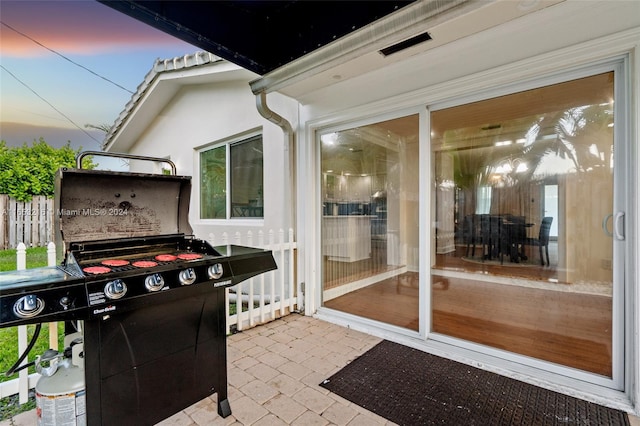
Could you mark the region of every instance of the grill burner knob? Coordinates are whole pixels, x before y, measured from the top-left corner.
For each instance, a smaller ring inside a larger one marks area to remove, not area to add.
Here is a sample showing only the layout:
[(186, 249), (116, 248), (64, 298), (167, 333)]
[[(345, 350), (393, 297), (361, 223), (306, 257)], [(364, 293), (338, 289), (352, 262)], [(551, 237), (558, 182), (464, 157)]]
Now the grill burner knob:
[(145, 286), (147, 290), (153, 292), (161, 290), (164, 286), (165, 282), (161, 274), (157, 273), (150, 275), (145, 278)]
[(110, 299), (118, 299), (124, 296), (127, 291), (127, 287), (125, 283), (120, 279), (115, 280), (111, 281), (106, 284), (104, 290), (105, 295)]
[(196, 274), (193, 268), (188, 268), (181, 271), (180, 270), (179, 276), (179, 280), (182, 285), (190, 285), (194, 283), (196, 279)]
[(211, 265), (208, 269), (208, 274), (211, 280), (212, 279), (218, 279), (222, 277), (223, 273), (223, 268), (222, 264), (218, 263)]
[(15, 315), (20, 318), (31, 318), (43, 311), (45, 305), (43, 300), (37, 297), (36, 295), (30, 294), (31, 295), (26, 295), (17, 300), (14, 304), (13, 310)]

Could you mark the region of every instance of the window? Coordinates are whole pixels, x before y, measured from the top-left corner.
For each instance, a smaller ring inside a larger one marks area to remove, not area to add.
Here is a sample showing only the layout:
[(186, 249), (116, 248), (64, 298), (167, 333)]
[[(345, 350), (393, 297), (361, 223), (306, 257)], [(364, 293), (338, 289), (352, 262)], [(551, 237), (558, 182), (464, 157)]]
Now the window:
[(254, 218), (263, 218), (263, 150), (262, 135), (255, 135), (242, 140), (230, 142), (200, 152), (200, 218), (205, 219)]
[(491, 205), (491, 193), (492, 188), (489, 186), (479, 186), (477, 189), (477, 201), (475, 214), (489, 214)]

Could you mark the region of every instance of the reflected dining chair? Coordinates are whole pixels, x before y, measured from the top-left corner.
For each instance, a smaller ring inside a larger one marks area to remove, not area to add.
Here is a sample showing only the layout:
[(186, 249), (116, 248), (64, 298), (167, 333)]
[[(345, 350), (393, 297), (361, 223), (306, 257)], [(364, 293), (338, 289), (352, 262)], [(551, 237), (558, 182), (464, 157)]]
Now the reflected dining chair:
[(475, 256), (475, 247), (477, 240), (477, 231), (476, 224), (475, 215), (471, 214), (464, 217), (463, 230), (463, 239), (466, 245), (466, 252), (465, 257), (469, 257), (469, 252), (471, 247), (472, 257)]
[(526, 232), (526, 228), (532, 224), (526, 224), (525, 216), (518, 216), (510, 215), (504, 224), (506, 224), (510, 261), (513, 262), (518, 263), (522, 260), (527, 260), (524, 249), (527, 237)]
[(509, 253), (508, 246), (508, 234), (504, 226), (504, 218), (499, 215), (492, 215), (489, 217), (490, 235), (490, 242), (491, 250), (489, 259), (500, 257), (500, 264), (504, 264), (504, 254)]
[(491, 258), (492, 250), (491, 237), (491, 233), (490, 218), (488, 214), (482, 214), (478, 215), (479, 231), (480, 242), (482, 247), (482, 260), (489, 259)]
[(546, 261), (548, 267), (550, 265), (549, 254), (549, 240), (550, 230), (553, 219), (553, 217), (544, 217), (541, 223), (538, 238), (528, 238), (525, 240), (525, 244), (539, 247), (540, 261), (542, 266), (544, 266), (544, 261), (542, 248), (545, 247)]
[(484, 214), (479, 216), (480, 230), (480, 237), (483, 249), (483, 260), (490, 260), (500, 258), (501, 264), (503, 263), (503, 255), (505, 251), (505, 234), (502, 229), (502, 217), (498, 215), (488, 215)]

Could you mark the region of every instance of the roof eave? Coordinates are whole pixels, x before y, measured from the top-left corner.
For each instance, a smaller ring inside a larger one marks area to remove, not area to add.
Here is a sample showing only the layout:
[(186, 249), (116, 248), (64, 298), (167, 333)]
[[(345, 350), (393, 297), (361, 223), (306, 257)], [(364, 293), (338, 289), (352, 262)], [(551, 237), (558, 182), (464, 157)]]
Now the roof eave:
[[(277, 91), (304, 103), (307, 95), (316, 91), (374, 71), (386, 68), (464, 38), (472, 37), (484, 31), (562, 3), (568, 0), (538, 0), (534, 2), (503, 0), (458, 0), (454, 1), (424, 0), (405, 7), (357, 31), (271, 72), (250, 83), (253, 93)], [(427, 33), (433, 38), (386, 56), (379, 51), (423, 33)]]
[(199, 52), (195, 54), (163, 60), (157, 60), (123, 110), (116, 119), (111, 129), (103, 141), (103, 150), (126, 152), (147, 128), (181, 88), (188, 85), (212, 83), (235, 79), (245, 79), (249, 81), (258, 75), (207, 52)]
[(366, 26), (281, 67), (274, 70), (251, 82), (251, 88), (254, 93), (277, 91), (358, 58), (372, 51), (377, 51), (411, 37), (429, 25), (436, 25), (442, 22), (485, 6), (499, 0), (453, 0), (446, 2), (438, 0), (425, 0), (409, 5)]

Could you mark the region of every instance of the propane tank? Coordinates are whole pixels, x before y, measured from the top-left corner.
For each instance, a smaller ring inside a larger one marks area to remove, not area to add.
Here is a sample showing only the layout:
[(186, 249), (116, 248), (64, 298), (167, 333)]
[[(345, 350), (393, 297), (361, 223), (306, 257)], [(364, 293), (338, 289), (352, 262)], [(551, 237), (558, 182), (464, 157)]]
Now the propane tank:
[(36, 395), (37, 426), (86, 426), (86, 405), (82, 334), (77, 332), (66, 336), (64, 340), (65, 352), (61, 353), (51, 350), (47, 351), (41, 356), (36, 357), (35, 363), (37, 372), (42, 374), (35, 387)]

